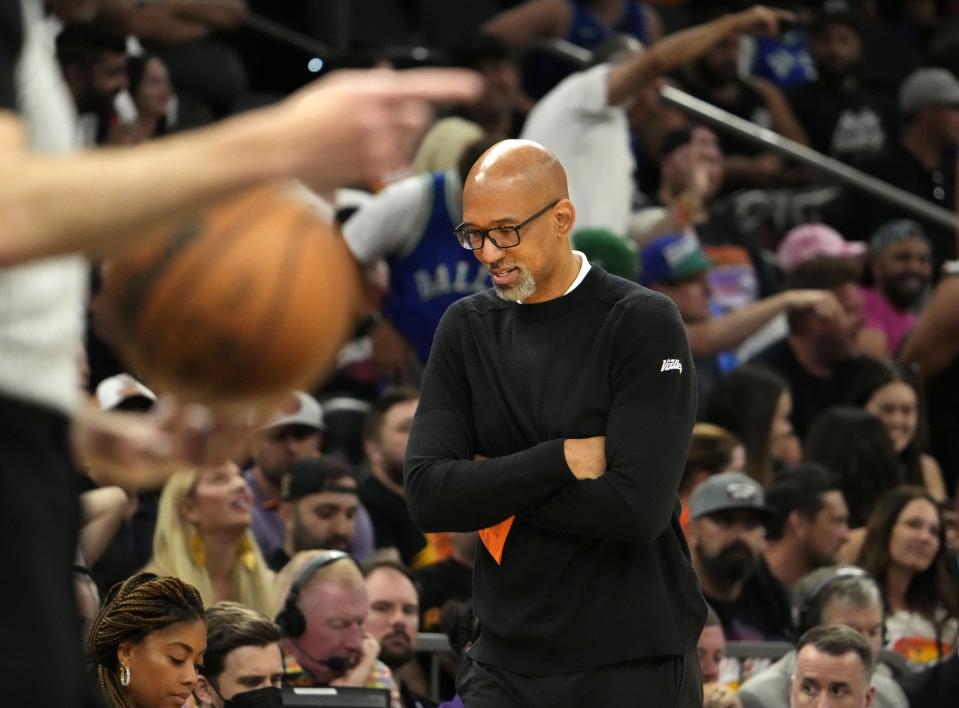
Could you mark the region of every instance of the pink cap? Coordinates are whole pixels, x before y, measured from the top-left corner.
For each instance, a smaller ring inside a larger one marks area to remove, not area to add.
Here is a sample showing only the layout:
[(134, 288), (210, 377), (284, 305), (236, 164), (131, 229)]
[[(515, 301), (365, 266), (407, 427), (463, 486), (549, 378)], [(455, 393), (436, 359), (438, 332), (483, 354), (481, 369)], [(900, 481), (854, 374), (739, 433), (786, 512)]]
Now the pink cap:
[(780, 243), (777, 254), (779, 265), (784, 271), (788, 272), (817, 257), (848, 258), (861, 258), (866, 253), (866, 244), (858, 242), (848, 242), (834, 229), (824, 224), (804, 224), (794, 228), (788, 232)]

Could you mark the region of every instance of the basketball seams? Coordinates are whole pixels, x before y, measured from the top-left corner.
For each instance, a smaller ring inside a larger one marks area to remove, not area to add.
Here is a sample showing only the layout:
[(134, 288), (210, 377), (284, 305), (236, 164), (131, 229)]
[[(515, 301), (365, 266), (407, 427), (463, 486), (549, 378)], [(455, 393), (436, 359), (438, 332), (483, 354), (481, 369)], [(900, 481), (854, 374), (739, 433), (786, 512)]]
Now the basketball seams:
[(253, 190), (148, 235), (141, 246), (115, 261), (114, 281), (108, 294), (115, 308), (126, 302), (125, 316), (117, 321), (123, 326), (129, 360), (153, 386), (208, 403), (249, 402), (316, 382), (332, 365), (358, 311), (359, 272), (336, 227), (321, 219), (301, 202), (274, 188)]
[(155, 285), (168, 270), (173, 261), (197, 238), (201, 231), (199, 222), (193, 221), (179, 224), (156, 257), (139, 269), (138, 275), (118, 297), (115, 309), (116, 315), (124, 326), (131, 332), (135, 331), (135, 324), (142, 315), (144, 306)]
[(261, 361), (270, 360), (265, 355), (270, 349), (276, 346), (277, 337), (270, 337), (270, 333), (279, 330), (291, 314), (290, 302), (297, 276), (311, 275), (296, 267), (299, 262), (298, 256), (314, 234), (312, 227), (316, 220), (316, 216), (300, 208), (293, 216), (292, 223), (287, 228), (283, 252), (279, 264), (273, 292), (260, 316), (257, 328), (244, 342), (244, 356), (238, 357), (236, 365), (225, 378), (227, 382), (250, 372), (237, 370), (241, 364), (255, 359), (251, 355), (256, 351)]
[[(195, 307), (203, 313), (199, 320), (218, 319), (219, 338), (211, 338), (213, 333), (207, 333), (203, 339), (188, 348), (198, 361), (194, 385), (212, 399), (226, 398), (245, 387), (243, 380), (257, 377), (250, 364), (259, 357), (249, 355), (258, 351), (256, 335), (250, 332), (247, 323), (258, 328), (268, 315), (270, 304), (275, 296), (274, 289), (282, 287), (285, 248), (269, 248), (250, 257), (249, 249), (264, 244), (282, 246), (283, 237), (290, 229), (283, 223), (297, 218), (297, 214), (290, 215), (287, 203), (278, 204), (272, 202), (274, 208), (266, 209), (272, 221), (280, 220), (278, 226), (271, 223), (269, 233), (264, 240), (263, 233), (245, 229), (233, 240), (234, 250), (220, 258), (220, 265), (228, 271), (235, 273), (234, 282), (240, 276), (249, 275), (251, 268), (269, 265), (263, 269), (271, 273), (267, 283), (254, 277), (250, 282), (256, 290), (269, 292), (265, 297), (254, 297), (251, 306), (229, 305), (221, 290), (216, 301), (202, 297), (203, 290), (198, 288), (201, 300), (194, 294)], [(236, 337), (235, 341), (228, 342), (231, 331)], [(190, 361), (185, 360), (181, 362), (189, 369)], [(229, 351), (223, 351), (224, 344), (230, 344)]]
[[(167, 286), (169, 294), (152, 306), (159, 313), (167, 312), (167, 317), (159, 314), (138, 335), (150, 341), (158, 331), (171, 331), (190, 315), (187, 304), (195, 293), (195, 284), (202, 282), (207, 271), (216, 264), (214, 251), (220, 251), (225, 241), (228, 246), (237, 240), (237, 232), (242, 233), (270, 215), (270, 209), (262, 209), (258, 193), (247, 194), (248, 204), (239, 204), (235, 214), (216, 232), (201, 240), (196, 248), (179, 252), (179, 259), (190, 257), (195, 262), (184, 268), (183, 273)], [(171, 259), (166, 265), (165, 273), (174, 269), (176, 259)], [(182, 307), (171, 306), (170, 300), (179, 299)], [(209, 211), (198, 215), (199, 220), (209, 219)], [(152, 292), (144, 292), (144, 299), (148, 302)], [(250, 219), (251, 213), (261, 217)], [(162, 273), (154, 280), (159, 281)]]

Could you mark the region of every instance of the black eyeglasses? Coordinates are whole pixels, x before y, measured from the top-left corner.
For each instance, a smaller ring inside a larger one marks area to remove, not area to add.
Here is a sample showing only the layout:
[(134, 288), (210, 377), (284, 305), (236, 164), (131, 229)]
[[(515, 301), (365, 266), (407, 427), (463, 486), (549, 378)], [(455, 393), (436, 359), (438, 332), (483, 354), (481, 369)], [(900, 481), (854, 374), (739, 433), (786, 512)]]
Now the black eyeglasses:
[(487, 238), (498, 248), (503, 249), (517, 246), (520, 242), (520, 230), (554, 207), (560, 200), (556, 199), (521, 223), (514, 225), (496, 227), (488, 229), (474, 229), (465, 224), (461, 224), (454, 229), (454, 234), (461, 246), (465, 249), (474, 251), (482, 248)]

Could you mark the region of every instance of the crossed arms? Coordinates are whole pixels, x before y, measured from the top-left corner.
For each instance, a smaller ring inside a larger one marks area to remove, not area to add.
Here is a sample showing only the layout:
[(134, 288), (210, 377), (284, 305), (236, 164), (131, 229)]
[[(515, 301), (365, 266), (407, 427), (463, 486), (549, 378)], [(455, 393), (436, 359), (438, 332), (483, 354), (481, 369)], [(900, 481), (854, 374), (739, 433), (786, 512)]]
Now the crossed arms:
[[(623, 322), (610, 382), (612, 398), (603, 436), (547, 440), (506, 456), (477, 460), (470, 391), (462, 354), (456, 351), (455, 315), (445, 317), (438, 330), (409, 444), (406, 474), (406, 496), (412, 517), (423, 531), (470, 531), (491, 526), (514, 514), (531, 524), (554, 531), (590, 537), (647, 543), (663, 533), (672, 516), (694, 416), (695, 385), (682, 323), (670, 302), (658, 301), (656, 312), (646, 311)], [(660, 371), (661, 351), (684, 351), (684, 373)]]

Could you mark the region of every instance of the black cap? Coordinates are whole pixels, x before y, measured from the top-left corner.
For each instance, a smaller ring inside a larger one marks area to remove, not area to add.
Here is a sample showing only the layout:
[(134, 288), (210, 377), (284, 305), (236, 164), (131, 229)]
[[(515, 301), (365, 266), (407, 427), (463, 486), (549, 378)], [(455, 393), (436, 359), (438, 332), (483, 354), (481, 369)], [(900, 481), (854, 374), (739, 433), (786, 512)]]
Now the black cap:
[(66, 24), (63, 29), (57, 36), (56, 43), (58, 50), (73, 47), (86, 47), (119, 54), (125, 54), (127, 48), (126, 35), (116, 32), (100, 23), (86, 22)]
[(678, 149), (687, 145), (692, 141), (692, 137), (694, 126), (684, 126), (673, 130), (667, 133), (663, 139), (660, 148), (660, 159), (663, 160)]
[(849, 27), (861, 36), (863, 31), (852, 3), (847, 0), (826, 0), (814, 15), (810, 23), (808, 31), (810, 35), (815, 34), (829, 24), (836, 23), (843, 24)]
[(457, 64), (470, 68), (477, 68), (485, 62), (493, 62), (514, 61), (513, 49), (504, 41), (495, 35), (480, 31), (471, 36), (469, 40), (456, 53)]
[(352, 473), (349, 467), (334, 459), (326, 457), (304, 458), (289, 464), (284, 472), (281, 485), (281, 498), (286, 501), (292, 501), (313, 494), (324, 492), (357, 493)]

